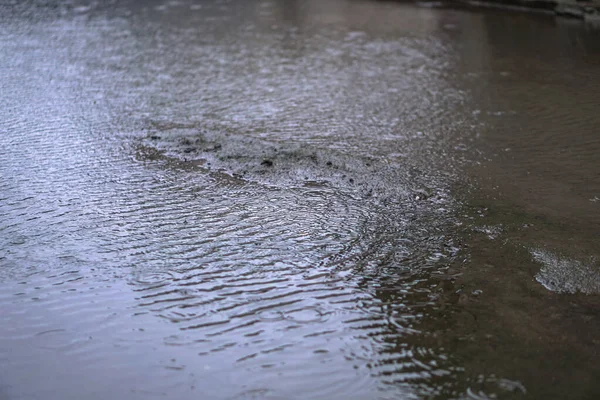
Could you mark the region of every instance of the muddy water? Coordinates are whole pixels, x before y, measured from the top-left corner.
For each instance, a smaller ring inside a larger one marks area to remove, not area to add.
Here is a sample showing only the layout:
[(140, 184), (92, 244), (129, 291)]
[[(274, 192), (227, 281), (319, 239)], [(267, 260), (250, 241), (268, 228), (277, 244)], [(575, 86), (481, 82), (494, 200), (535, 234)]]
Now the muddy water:
[(576, 23), (541, 16), (414, 7), (386, 2), (328, 0), (303, 2), (232, 1), (210, 2), (124, 2), (117, 5), (36, 2), (1, 6), (0, 19), (0, 380), (0, 399), (146, 399), (150, 398), (193, 399), (595, 398), (599, 393), (600, 268), (598, 264), (600, 225), (600, 49), (599, 32)]

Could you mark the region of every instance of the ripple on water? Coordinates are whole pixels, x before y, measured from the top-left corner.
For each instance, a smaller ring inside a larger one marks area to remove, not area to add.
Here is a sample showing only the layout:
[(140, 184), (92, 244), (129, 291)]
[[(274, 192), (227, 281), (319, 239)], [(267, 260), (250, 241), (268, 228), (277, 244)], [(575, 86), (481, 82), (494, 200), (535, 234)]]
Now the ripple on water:
[(0, 360), (0, 375), (15, 387), (14, 397), (34, 397), (42, 393), (75, 398), (147, 398), (153, 396), (177, 398), (414, 398), (436, 394), (435, 390), (459, 380), (444, 349), (440, 348), (421, 324), (435, 308), (431, 276), (445, 267), (456, 251), (451, 229), (453, 202), (448, 190), (452, 167), (448, 165), (444, 148), (451, 141), (453, 129), (471, 129), (454, 117), (465, 95), (446, 77), (453, 50), (437, 32), (437, 17), (429, 12), (380, 3), (349, 2), (338, 10), (338, 2), (312, 1), (301, 7), (274, 4), (266, 17), (263, 4), (241, 1), (235, 6), (206, 2), (199, 10), (184, 1), (151, 7), (135, 2), (123, 6), (55, 7), (30, 2), (0, 16), (0, 54), (11, 54), (0, 67), (1, 96), (0, 143), (0, 240)]

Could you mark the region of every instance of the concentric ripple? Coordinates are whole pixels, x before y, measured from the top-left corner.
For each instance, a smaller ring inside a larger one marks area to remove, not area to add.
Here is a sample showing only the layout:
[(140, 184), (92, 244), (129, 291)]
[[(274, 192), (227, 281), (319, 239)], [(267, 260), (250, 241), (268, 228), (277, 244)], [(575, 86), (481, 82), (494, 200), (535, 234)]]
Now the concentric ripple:
[[(268, 45), (282, 39), (283, 32), (263, 31), (261, 17), (222, 36), (217, 26), (239, 16), (233, 7), (212, 5), (180, 26), (159, 22), (164, 18), (177, 18), (182, 9), (131, 5), (130, 9), (64, 8), (37, 21), (29, 17), (41, 11), (13, 8), (13, 19), (3, 21), (2, 53), (15, 54), (2, 69), (4, 115), (1, 147), (2, 201), (0, 205), (2, 300), (2, 356), (9, 395), (19, 398), (47, 392), (63, 398), (165, 395), (182, 398), (283, 398), (366, 398), (388, 384), (407, 396), (419, 390), (415, 383), (450, 374), (442, 364), (444, 350), (419, 356), (407, 343), (401, 353), (377, 362), (389, 339), (418, 334), (417, 324), (431, 304), (427, 278), (456, 252), (445, 229), (451, 205), (443, 177), (395, 152), (384, 151), (386, 141), (409, 152), (419, 146), (405, 135), (429, 101), (427, 95), (406, 102), (408, 92), (395, 91), (392, 97), (368, 96), (361, 103), (345, 101), (371, 84), (383, 87), (376, 74), (398, 71), (395, 86), (409, 90), (413, 80), (430, 81), (431, 89), (461, 95), (437, 81), (440, 44), (424, 38), (406, 38), (398, 42), (331, 29), (293, 33), (306, 44), (306, 50)], [(355, 77), (371, 54), (383, 59), (359, 82)], [(419, 59), (433, 70), (428, 76), (418, 76), (409, 65)], [(394, 113), (379, 118), (402, 103), (404, 123)], [(386, 383), (389, 376), (408, 384)], [(198, 37), (198, 20), (207, 21)], [(38, 374), (25, 373), (35, 362)], [(355, 145), (360, 142), (373, 143), (369, 149)], [(70, 366), (56, 371), (53, 364)], [(69, 389), (59, 382), (74, 382)]]

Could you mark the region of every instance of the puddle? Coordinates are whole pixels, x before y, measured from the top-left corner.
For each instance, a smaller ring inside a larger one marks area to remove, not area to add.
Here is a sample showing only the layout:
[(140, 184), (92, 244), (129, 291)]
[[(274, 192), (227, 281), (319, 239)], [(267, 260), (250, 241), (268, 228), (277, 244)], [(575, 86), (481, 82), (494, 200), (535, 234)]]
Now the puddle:
[(37, 1), (3, 7), (0, 13), (0, 53), (7, 54), (0, 68), (0, 318), (0, 398), (174, 398), (445, 399), (594, 398), (600, 396), (597, 333), (600, 328), (597, 267), (600, 181), (598, 174), (598, 32), (543, 16), (492, 10), (479, 12), (374, 1), (209, 1), (199, 5), (183, 0), (174, 3), (129, 1), (117, 5), (66, 3), (53, 7)]

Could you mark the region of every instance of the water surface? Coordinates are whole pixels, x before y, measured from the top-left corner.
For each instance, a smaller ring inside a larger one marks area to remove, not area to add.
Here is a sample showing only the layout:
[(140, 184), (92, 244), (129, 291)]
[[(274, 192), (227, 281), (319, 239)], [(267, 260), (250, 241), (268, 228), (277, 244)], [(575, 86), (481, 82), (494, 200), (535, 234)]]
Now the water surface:
[(580, 24), (537, 15), (440, 9), (384, 2), (330, 0), (302, 2), (259, 1), (78, 3), (1, 5), (0, 12), (0, 307), (0, 399), (152, 398), (195, 399), (593, 398), (598, 395), (600, 307), (599, 233), (600, 181), (599, 155), (600, 51), (599, 32)]

